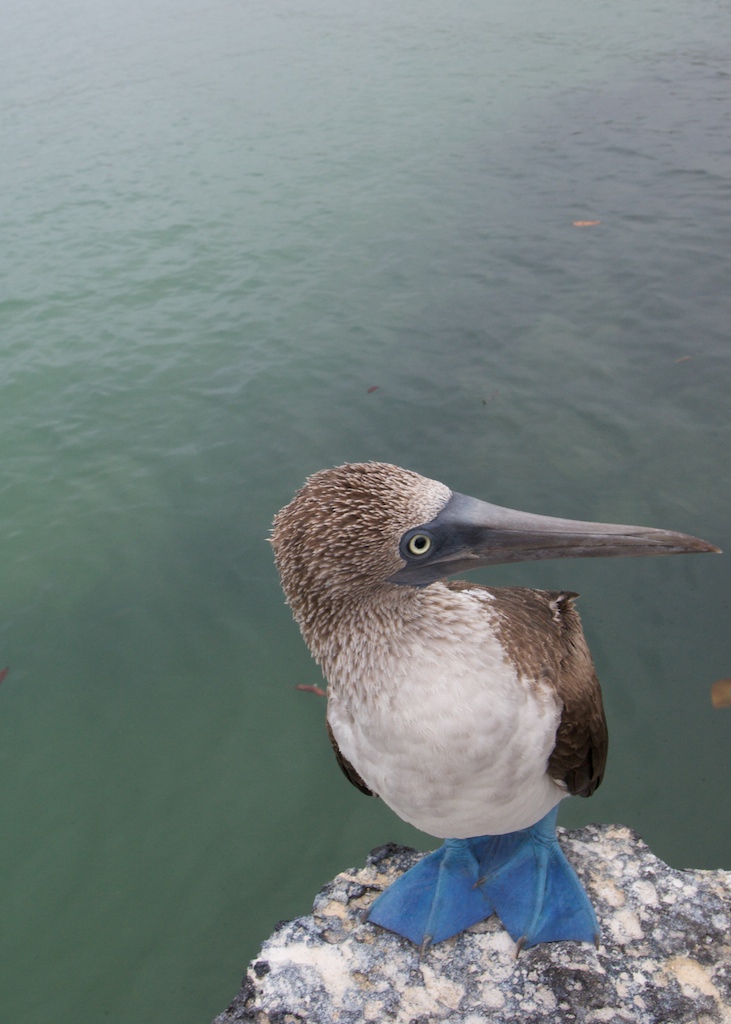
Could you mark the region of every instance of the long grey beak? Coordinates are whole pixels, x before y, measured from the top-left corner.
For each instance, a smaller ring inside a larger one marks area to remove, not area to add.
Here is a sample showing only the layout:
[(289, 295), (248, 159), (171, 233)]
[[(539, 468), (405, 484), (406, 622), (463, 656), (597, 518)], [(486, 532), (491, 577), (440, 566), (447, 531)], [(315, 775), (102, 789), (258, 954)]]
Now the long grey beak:
[(530, 514), (498, 506), (454, 492), (443, 510), (429, 523), (410, 529), (401, 537), (400, 554), (406, 564), (388, 579), (395, 584), (422, 586), (464, 571), (484, 566), (524, 561), (570, 558), (663, 555), (684, 553), (719, 552), (718, 548), (700, 539), (676, 532), (643, 527), (576, 521)]

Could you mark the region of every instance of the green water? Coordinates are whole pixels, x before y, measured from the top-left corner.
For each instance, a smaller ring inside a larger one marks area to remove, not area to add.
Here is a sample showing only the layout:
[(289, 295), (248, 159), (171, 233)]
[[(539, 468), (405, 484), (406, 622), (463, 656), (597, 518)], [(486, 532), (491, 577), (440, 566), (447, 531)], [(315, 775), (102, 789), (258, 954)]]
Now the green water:
[[(0, 566), (0, 664), (11, 668), (0, 688), (0, 1018), (3, 1024), (206, 1023), (233, 997), (246, 962), (279, 919), (306, 912), (319, 885), (387, 840), (434, 845), (344, 782), (323, 730), (324, 702), (294, 686), (320, 681), (283, 604), (266, 539), (272, 516), (311, 471), (346, 460), (381, 459), (403, 464), (486, 500), (546, 514), (649, 524), (693, 532), (729, 549), (729, 383), (731, 185), (728, 12), (721, 0), (594, 4), (477, 2), (344, 5), (334, 0), (145, 1), (9, 0), (0, 41)], [(710, 683), (730, 674), (728, 557), (547, 563), (501, 568), (482, 579), (580, 590), (586, 629), (604, 687), (612, 740), (609, 775), (594, 799), (564, 804), (562, 822), (617, 821), (636, 827), (659, 855), (678, 866), (731, 867), (729, 792), (731, 713), (710, 707)]]

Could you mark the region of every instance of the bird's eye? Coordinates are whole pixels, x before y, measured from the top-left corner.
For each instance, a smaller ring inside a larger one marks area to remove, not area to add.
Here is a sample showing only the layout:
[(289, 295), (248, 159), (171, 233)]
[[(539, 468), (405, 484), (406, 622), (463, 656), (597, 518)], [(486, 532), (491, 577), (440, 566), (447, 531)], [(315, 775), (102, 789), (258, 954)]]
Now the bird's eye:
[(430, 549), (432, 545), (432, 541), (430, 537), (424, 534), (414, 534), (409, 540), (407, 544), (407, 549), (412, 555), (421, 556), (427, 553)]

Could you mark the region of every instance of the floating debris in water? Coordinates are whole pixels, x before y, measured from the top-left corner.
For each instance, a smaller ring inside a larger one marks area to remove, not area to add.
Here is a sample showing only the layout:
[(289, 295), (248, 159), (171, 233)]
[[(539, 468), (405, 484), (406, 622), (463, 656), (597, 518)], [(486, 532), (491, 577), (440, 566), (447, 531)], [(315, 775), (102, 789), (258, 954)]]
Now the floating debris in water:
[(715, 681), (711, 688), (711, 700), (714, 708), (731, 707), (731, 678), (728, 678)]
[(312, 693), (318, 696), (324, 697), (326, 694), (324, 690), (319, 687), (314, 685), (304, 684), (297, 684), (296, 689), (300, 691)]
[(4, 680), (8, 673), (10, 667), (6, 667), (0, 670), (0, 684)]
[(379, 386), (377, 385), (373, 385), (375, 386), (370, 386), (367, 390), (368, 394), (372, 393), (378, 390)]
[(579, 227), (588, 227), (600, 225), (603, 222), (600, 220), (576, 220), (572, 222), (572, 226)]
[(690, 360), (693, 358), (691, 355), (686, 355), (684, 356), (679, 358), (675, 360), (675, 364), (679, 364)]

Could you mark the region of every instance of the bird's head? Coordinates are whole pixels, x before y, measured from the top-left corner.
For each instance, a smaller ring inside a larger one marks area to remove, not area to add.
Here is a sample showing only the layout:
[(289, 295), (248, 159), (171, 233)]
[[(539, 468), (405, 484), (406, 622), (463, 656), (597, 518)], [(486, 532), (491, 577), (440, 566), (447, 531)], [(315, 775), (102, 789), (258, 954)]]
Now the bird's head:
[(363, 589), (390, 583), (390, 578), (405, 566), (400, 551), (401, 537), (418, 524), (433, 520), (448, 503), (453, 493), (445, 485), (392, 465), (373, 463), (349, 464), (319, 472), (310, 477), (288, 505), (275, 516), (271, 538), (276, 561), (288, 599), (304, 588), (353, 595)]
[(570, 557), (606, 557), (719, 551), (706, 541), (675, 532), (650, 528), (577, 521), (529, 514), (497, 506), (450, 490), (447, 486), (408, 470), (382, 463), (348, 464), (314, 474), (275, 519), (271, 540), (287, 598), (310, 589), (351, 594), (368, 587), (391, 585), (421, 587), (473, 568), (502, 563)]

